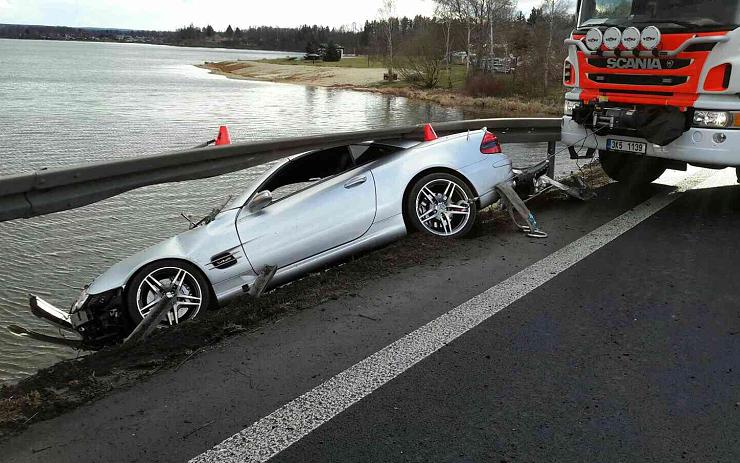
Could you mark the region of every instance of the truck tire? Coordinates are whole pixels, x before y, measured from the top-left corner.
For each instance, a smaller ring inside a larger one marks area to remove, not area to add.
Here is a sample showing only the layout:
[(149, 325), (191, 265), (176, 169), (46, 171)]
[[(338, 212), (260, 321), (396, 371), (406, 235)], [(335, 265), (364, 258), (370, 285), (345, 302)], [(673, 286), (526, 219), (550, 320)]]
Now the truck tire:
[(609, 177), (614, 180), (636, 186), (649, 184), (658, 178), (665, 172), (666, 168), (664, 162), (660, 159), (651, 157), (639, 156), (626, 153), (618, 153), (599, 150), (599, 158), (602, 168)]

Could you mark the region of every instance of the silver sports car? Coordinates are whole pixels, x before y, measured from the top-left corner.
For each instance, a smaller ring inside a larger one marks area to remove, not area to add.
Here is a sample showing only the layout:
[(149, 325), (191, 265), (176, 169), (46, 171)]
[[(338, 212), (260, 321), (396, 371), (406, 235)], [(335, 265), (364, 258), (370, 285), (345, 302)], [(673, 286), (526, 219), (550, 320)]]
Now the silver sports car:
[(68, 313), (35, 296), (31, 297), (31, 312), (57, 326), (79, 334), (87, 348), (93, 349), (124, 340), (168, 292), (173, 304), (162, 323), (174, 324), (196, 317), (205, 310), (249, 292), (265, 268), (272, 269), (269, 287), (274, 287), (350, 254), (388, 243), (414, 229), (443, 238), (458, 238), (470, 231), (479, 210), (498, 200), (497, 186), (511, 181), (513, 174), (510, 159), (504, 155), (496, 137), (485, 129), (439, 138), (427, 137), (426, 141), (402, 140), (381, 140), (308, 152), (280, 160), (252, 186), (191, 229), (134, 255), (114, 265), (85, 288)]

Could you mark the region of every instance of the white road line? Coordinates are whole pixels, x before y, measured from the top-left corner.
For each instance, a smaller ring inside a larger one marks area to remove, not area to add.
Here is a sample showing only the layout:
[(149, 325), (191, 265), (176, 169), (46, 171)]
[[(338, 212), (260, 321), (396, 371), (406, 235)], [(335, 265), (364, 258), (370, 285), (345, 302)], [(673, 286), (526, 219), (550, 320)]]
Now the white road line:
[[(604, 225), (448, 312), (342, 372), (190, 461), (196, 463), (264, 462), (276, 455), (416, 364), (505, 308), (573, 266), (675, 201), (681, 195), (673, 193), (661, 193)], [(699, 186), (711, 176), (705, 170), (676, 184), (678, 193)]]

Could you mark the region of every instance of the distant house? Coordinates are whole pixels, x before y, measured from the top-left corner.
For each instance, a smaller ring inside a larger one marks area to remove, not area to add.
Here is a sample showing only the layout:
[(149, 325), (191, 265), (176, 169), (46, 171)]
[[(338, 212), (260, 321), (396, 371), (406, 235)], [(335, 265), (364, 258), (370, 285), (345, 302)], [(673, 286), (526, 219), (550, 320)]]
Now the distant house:
[[(327, 51), (329, 47), (328, 44), (320, 44), (318, 48), (317, 53), (318, 54), (322, 57), (322, 59), (326, 57)], [(342, 59), (344, 57), (344, 53), (345, 49), (343, 46), (337, 44), (335, 47), (338, 50), (339, 54), (339, 58), (337, 61)]]
[(452, 64), (466, 64), (470, 61), (471, 62), (475, 59), (476, 55), (471, 53), (469, 58), (467, 52), (463, 51), (458, 52), (454, 52), (450, 54), (450, 60)]
[(519, 59), (512, 55), (501, 57), (490, 57), (481, 59), (479, 65), (482, 70), (493, 73), (503, 73), (508, 74), (514, 72), (519, 64)]

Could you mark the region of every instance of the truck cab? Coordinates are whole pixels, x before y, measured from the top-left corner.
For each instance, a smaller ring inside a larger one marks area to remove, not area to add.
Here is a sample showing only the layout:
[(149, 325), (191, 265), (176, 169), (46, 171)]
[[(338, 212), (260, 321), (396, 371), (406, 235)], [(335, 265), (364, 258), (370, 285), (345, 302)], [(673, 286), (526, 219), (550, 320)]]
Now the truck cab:
[(564, 67), (563, 83), (567, 88), (562, 132), (564, 141), (570, 148), (572, 158), (590, 155), (597, 151), (604, 170), (614, 180), (642, 184), (652, 182), (667, 169), (685, 169), (688, 164), (710, 168), (740, 167), (740, 28), (740, 0), (581, 0), (578, 5), (578, 25), (566, 42), (568, 53)]

